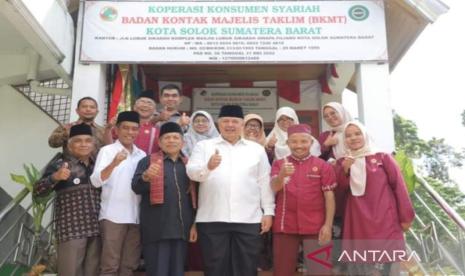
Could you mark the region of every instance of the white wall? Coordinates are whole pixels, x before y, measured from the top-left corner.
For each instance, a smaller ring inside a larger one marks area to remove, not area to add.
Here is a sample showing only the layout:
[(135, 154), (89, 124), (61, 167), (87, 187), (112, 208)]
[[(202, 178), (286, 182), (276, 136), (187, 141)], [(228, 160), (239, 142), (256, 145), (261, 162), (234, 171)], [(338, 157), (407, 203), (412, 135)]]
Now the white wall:
[[(14, 182), (10, 178), (10, 173), (21, 174), (25, 174), (23, 167), (23, 163), (33, 163), (39, 170), (43, 168), (58, 150), (49, 148), (48, 143), (48, 137), (55, 127), (57, 127), (57, 123), (38, 108), (25, 97), (10, 86), (4, 85), (0, 87), (0, 124), (1, 128), (0, 133), (0, 186), (12, 197), (22, 190), (23, 186)], [(24, 202), (23, 207), (25, 207), (30, 203), (29, 199)]]
[[(81, 2), (78, 17), (76, 42), (75, 49), (76, 54), (75, 56), (72, 92), (71, 109), (75, 109), (79, 100), (84, 97), (93, 97), (98, 102), (99, 108), (99, 112), (95, 120), (99, 125), (104, 125), (106, 121), (104, 109), (105, 109), (105, 97), (107, 65), (105, 64), (82, 64), (79, 62), (80, 52), (80, 47), (82, 32), (84, 2)], [(74, 121), (78, 119), (78, 115), (74, 112), (71, 112), (70, 121)]]
[(62, 62), (61, 65), (69, 75), (71, 72), (73, 59), (74, 43), (74, 26), (73, 21), (68, 11), (65, 3), (61, 0), (21, 0), (27, 8), (51, 39), (65, 56), (65, 58)]

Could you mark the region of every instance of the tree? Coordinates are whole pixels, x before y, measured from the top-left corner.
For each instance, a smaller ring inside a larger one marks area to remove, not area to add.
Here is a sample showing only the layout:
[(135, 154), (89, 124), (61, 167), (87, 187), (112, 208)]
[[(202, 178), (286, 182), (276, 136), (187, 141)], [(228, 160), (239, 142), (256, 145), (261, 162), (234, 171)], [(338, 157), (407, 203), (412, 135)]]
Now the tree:
[[(426, 141), (418, 137), (418, 129), (416, 125), (413, 121), (406, 119), (395, 113), (394, 114), (394, 126), (396, 147), (396, 151), (403, 151), (409, 158), (422, 160), (422, 164), (428, 175), (428, 176), (439, 180), (444, 183), (450, 183), (451, 181), (449, 174), (449, 167), (462, 167), (465, 159), (465, 151), (457, 151), (451, 146), (446, 144), (443, 138), (433, 138), (427, 141)], [(465, 112), (461, 115), (465, 116)]]
[(424, 151), (426, 150), (427, 146), (426, 142), (418, 137), (418, 129), (416, 125), (413, 121), (406, 119), (402, 117), (396, 113), (394, 113), (394, 131), (395, 135), (396, 151), (403, 150), (405, 154), (411, 158), (420, 158)]
[[(427, 141), (418, 137), (418, 130), (416, 124), (412, 121), (402, 118), (399, 114), (394, 114), (394, 125), (396, 145), (396, 151), (409, 157), (420, 161), (427, 175), (426, 179), (430, 186), (459, 214), (465, 218), (465, 194), (460, 191), (457, 184), (450, 180), (448, 167), (461, 167), (465, 159), (465, 151), (459, 152), (449, 145), (446, 144), (444, 139), (440, 138), (433, 138)], [(460, 256), (462, 256), (461, 245), (448, 235), (448, 231), (451, 231), (453, 236), (459, 236), (459, 229), (455, 223), (436, 201), (432, 198), (424, 187), (419, 184), (411, 195), (417, 218), (412, 228), (417, 235), (423, 235), (428, 236), (429, 228), (434, 223), (438, 239), (438, 243), (445, 247), (456, 262), (460, 262)], [(435, 262), (425, 263), (429, 273), (436, 274), (436, 265), (440, 265), (444, 271), (438, 275), (445, 273), (453, 275), (460, 274), (444, 259), (438, 257), (438, 251), (428, 251), (428, 257)], [(417, 239), (412, 235), (407, 235), (407, 242), (415, 252), (424, 252), (419, 244)], [(400, 166), (408, 168), (408, 158), (399, 158), (403, 162), (399, 162)], [(434, 242), (427, 245), (430, 250), (439, 247)], [(408, 175), (405, 177), (407, 170), (403, 169), (404, 176), (408, 183)], [(426, 228), (417, 221), (421, 220), (425, 224)], [(434, 222), (437, 217), (443, 223)], [(462, 116), (465, 124), (465, 110)], [(441, 226), (444, 225), (449, 230), (447, 231)], [(416, 176), (411, 176), (414, 181)], [(434, 214), (430, 214), (430, 209)]]
[(438, 139), (434, 137), (427, 142), (428, 147), (424, 154), (424, 165), (429, 174), (430, 177), (440, 180), (445, 183), (449, 183), (452, 181), (449, 176), (449, 167), (455, 167), (459, 168), (463, 166), (463, 162), (465, 157), (463, 152), (458, 152), (451, 146), (446, 144), (443, 138)]

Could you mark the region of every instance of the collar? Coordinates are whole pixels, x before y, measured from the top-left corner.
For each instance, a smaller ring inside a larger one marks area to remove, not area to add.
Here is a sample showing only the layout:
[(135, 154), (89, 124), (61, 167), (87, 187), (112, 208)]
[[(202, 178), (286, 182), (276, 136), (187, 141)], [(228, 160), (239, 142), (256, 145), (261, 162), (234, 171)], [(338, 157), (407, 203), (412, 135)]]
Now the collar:
[(151, 126), (149, 127), (153, 127), (156, 125), (150, 120), (144, 123), (140, 123), (140, 127)]
[[(175, 112), (170, 115), (170, 117), (176, 116), (180, 116), (182, 115), (177, 109)], [(159, 114), (163, 112), (164, 111), (166, 110), (164, 109), (162, 109), (156, 112), (159, 113)]]
[[(176, 160), (177, 161), (182, 161), (183, 155), (182, 151), (181, 151)], [(163, 155), (163, 159), (165, 160), (169, 159), (170, 161), (171, 159), (167, 154), (162, 151)]]
[(291, 154), (289, 155), (290, 159), (291, 159), (298, 162), (302, 162), (307, 160), (311, 158), (312, 156), (310, 152), (308, 155), (308, 156), (305, 157), (301, 159), (299, 159), (295, 157)]
[(221, 133), (219, 136), (214, 139), (217, 139), (216, 143), (219, 144), (223, 143), (227, 143), (227, 144), (231, 145), (246, 144), (246, 141), (243, 137), (239, 137), (241, 138), (234, 144), (232, 144), (228, 141), (224, 139), (221, 135)]
[(84, 162), (72, 155), (68, 152), (64, 154), (64, 159), (65, 159), (73, 163), (82, 164), (83, 166), (89, 166), (94, 164), (95, 162), (94, 156), (90, 155), (89, 160), (89, 164), (87, 165)]
[[(132, 153), (129, 153), (130, 157), (131, 156), (138, 154), (140, 150), (133, 142), (133, 149)], [(118, 139), (114, 142), (114, 143), (118, 149), (119, 152), (122, 149), (126, 149), (121, 143)]]
[(178, 111), (174, 112), (171, 116), (171, 117), (176, 116), (181, 116), (182, 114)]

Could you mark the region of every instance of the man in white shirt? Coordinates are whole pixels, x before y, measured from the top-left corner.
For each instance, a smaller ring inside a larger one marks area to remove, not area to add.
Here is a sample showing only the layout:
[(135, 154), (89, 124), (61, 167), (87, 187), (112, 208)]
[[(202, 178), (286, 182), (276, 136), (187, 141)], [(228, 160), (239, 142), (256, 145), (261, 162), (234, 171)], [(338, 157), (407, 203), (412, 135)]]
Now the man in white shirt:
[(100, 275), (107, 275), (130, 276), (137, 267), (140, 259), (139, 203), (141, 198), (133, 192), (131, 186), (132, 179), (138, 163), (142, 158), (146, 156), (145, 152), (135, 146), (134, 141), (139, 131), (139, 113), (132, 111), (120, 112), (117, 119), (116, 130), (119, 139), (112, 144), (102, 147), (98, 154), (91, 180), (92, 184), (96, 187), (102, 187), (101, 206), (99, 217), (102, 240), (102, 251), (100, 267)]
[(274, 195), (270, 186), (270, 167), (264, 148), (257, 143), (240, 138), (243, 127), (243, 116), (242, 107), (235, 105), (226, 105), (221, 108), (218, 121), (221, 136), (198, 142), (187, 164), (187, 174), (192, 180), (200, 182), (199, 191), (198, 209), (196, 219), (199, 240), (205, 265), (205, 276), (248, 276), (257, 275), (257, 262), (260, 244), (260, 235), (270, 230), (274, 213)]

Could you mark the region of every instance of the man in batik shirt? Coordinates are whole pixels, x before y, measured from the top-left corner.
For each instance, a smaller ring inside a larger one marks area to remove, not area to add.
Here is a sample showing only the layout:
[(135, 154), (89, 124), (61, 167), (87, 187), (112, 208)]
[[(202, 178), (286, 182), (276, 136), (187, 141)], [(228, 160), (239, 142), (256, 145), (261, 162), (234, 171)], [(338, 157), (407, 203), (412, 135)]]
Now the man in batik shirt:
[(92, 135), (92, 130), (90, 126), (84, 123), (70, 127), (69, 138), (67, 145), (67, 152), (62, 158), (55, 161), (47, 167), (43, 176), (36, 184), (34, 191), (35, 196), (45, 196), (54, 190), (56, 194), (55, 205), (55, 216), (54, 220), (56, 229), (55, 233), (58, 244), (58, 275), (77, 276), (98, 275), (100, 254), (100, 242), (98, 218), (100, 206), (100, 190), (92, 186), (90, 182), (90, 176), (94, 167), (94, 161), (91, 156), (95, 148), (95, 141)]

